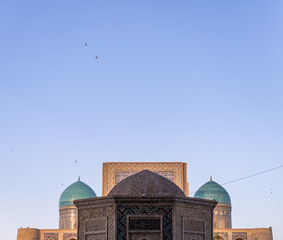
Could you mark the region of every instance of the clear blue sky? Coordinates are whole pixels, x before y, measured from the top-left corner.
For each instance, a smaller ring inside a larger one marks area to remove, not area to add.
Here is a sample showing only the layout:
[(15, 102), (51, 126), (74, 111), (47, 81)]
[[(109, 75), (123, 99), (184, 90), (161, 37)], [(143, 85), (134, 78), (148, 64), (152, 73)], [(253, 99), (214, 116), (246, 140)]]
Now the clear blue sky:
[[(58, 228), (58, 201), (63, 190), (79, 177), (101, 195), (102, 184), (102, 163), (108, 161), (180, 161), (188, 163), (188, 178), (191, 192), (195, 191), (212, 176), (219, 184), (278, 166), (283, 165), (283, 1), (249, 0), (226, 1), (222, 0), (192, 1), (76, 1), (65, 0), (33, 1), (19, 1), (7, 0), (2, 2), (0, 10), (0, 67), (0, 159), (1, 163), (0, 172), (1, 202), (0, 236), (2, 240), (16, 239), (17, 227)], [(283, 213), (283, 168), (275, 171), (225, 186), (231, 197), (233, 206), (233, 227), (273, 227), (275, 240), (283, 239), (282, 219)]]

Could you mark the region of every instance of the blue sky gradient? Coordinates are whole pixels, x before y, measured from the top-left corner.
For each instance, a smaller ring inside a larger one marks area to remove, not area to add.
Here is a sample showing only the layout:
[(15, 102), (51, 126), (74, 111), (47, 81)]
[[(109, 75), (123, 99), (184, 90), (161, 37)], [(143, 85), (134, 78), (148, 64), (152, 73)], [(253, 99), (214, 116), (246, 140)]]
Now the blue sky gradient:
[[(190, 192), (194, 192), (212, 176), (219, 184), (278, 166), (283, 165), (283, 67), (283, 2), (258, 0), (242, 1), (207, 0), (200, 1), (30, 1), (2, 1), (0, 12), (0, 66), (0, 133), (0, 176), (2, 216), (0, 222), (0, 238), (4, 240), (15, 239), (17, 227), (58, 228), (58, 204), (60, 195), (65, 188), (76, 180), (78, 175), (100, 195), (102, 186), (102, 163), (109, 161), (180, 161), (188, 163), (188, 176)], [(282, 220), (283, 211), (282, 168), (271, 172), (225, 186), (232, 200), (233, 212), (233, 228), (273, 227), (274, 240), (283, 239)]]

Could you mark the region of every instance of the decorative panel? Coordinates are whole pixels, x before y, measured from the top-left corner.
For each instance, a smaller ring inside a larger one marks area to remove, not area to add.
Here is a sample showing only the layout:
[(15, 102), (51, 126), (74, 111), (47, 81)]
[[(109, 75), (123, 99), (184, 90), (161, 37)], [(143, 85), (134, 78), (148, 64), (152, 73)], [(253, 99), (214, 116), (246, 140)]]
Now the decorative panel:
[[(139, 172), (140, 171), (116, 171), (115, 174), (115, 185), (117, 184), (126, 178), (135, 174)], [(168, 179), (173, 182), (174, 182), (174, 172), (172, 171), (152, 171)]]
[(54, 240), (58, 240), (58, 235), (60, 234), (56, 233), (44, 233), (44, 240), (49, 240), (50, 239)]
[(184, 230), (185, 231), (193, 231), (204, 232), (205, 230), (204, 221), (196, 221), (185, 219), (184, 220), (184, 224), (183, 222)]
[[(126, 221), (130, 218), (128, 216), (134, 217), (135, 216), (156, 216), (160, 215), (161, 216), (162, 226), (162, 231), (161, 233), (163, 237), (163, 240), (172, 240), (172, 207), (168, 206), (157, 207), (145, 206), (126, 206), (122, 205), (117, 207), (117, 240), (127, 240), (127, 235), (129, 231), (128, 226), (128, 222)], [(158, 234), (160, 239), (161, 234)], [(132, 232), (130, 236), (134, 236), (132, 234)]]
[(77, 234), (75, 233), (63, 233), (63, 240), (74, 238), (76, 239), (77, 238)]
[(85, 234), (89, 233), (90, 232), (105, 231), (106, 233), (107, 229), (107, 219), (106, 217), (102, 217), (100, 218), (96, 218), (86, 219), (85, 222)]
[(160, 218), (136, 218), (132, 217), (134, 218), (129, 218), (129, 230), (143, 231), (156, 230), (160, 230), (160, 225), (161, 223)]
[(84, 224), (79, 224), (78, 229), (78, 240), (85, 240), (102, 239), (113, 240), (114, 238), (114, 207), (112, 206), (105, 206), (101, 205), (101, 207), (90, 208), (84, 209), (79, 209), (78, 214), (78, 222)]
[(183, 239), (186, 240), (205, 240), (205, 224), (204, 220), (198, 220), (192, 219), (185, 217), (182, 218), (183, 224)]
[(209, 239), (209, 240), (213, 239), (213, 233), (211, 224), (212, 222), (212, 213), (210, 208), (206, 207), (191, 206), (187, 206), (184, 204), (177, 204), (174, 213), (175, 218), (174, 225), (174, 231), (175, 235), (174, 239), (182, 240), (183, 239), (191, 239), (191, 238), (196, 240), (201, 239)]
[(149, 170), (161, 175), (167, 178), (175, 183), (179, 187), (180, 187), (188, 197), (188, 191), (187, 174), (186, 163), (176, 162), (111, 162), (109, 163), (103, 163), (103, 196), (107, 195), (115, 185), (127, 177), (132, 175), (140, 171), (145, 170)]

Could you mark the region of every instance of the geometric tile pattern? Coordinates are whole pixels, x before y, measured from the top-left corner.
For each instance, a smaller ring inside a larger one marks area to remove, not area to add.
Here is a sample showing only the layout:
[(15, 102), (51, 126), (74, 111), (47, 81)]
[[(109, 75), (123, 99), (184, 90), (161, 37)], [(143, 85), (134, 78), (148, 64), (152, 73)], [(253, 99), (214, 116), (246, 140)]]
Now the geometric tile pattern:
[(117, 240), (126, 240), (127, 238), (127, 231), (128, 233), (127, 224), (127, 216), (130, 215), (132, 216), (137, 215), (161, 215), (162, 217), (163, 227), (162, 225), (163, 233), (163, 240), (172, 240), (172, 207), (170, 206), (164, 206), (160, 207), (156, 206), (153, 207), (149, 206), (126, 206), (122, 205), (117, 207)]
[[(89, 208), (78, 210), (78, 222), (81, 223), (85, 223), (83, 224), (79, 224), (78, 229), (78, 240), (83, 240), (96, 238), (101, 239), (105, 239), (105, 236), (108, 235), (108, 240), (113, 239), (114, 239), (114, 217), (115, 213), (114, 208), (113, 206), (101, 205), (102, 206), (98, 207), (87, 209)], [(101, 230), (104, 228), (107, 220), (107, 232), (108, 234), (105, 233), (106, 230)], [(98, 222), (94, 221), (98, 219)], [(101, 234), (97, 233), (101, 232)], [(95, 234), (90, 234), (93, 233)]]
[(180, 162), (110, 162), (106, 163), (103, 163), (103, 184), (102, 195), (106, 197), (113, 187), (120, 181), (119, 178), (122, 180), (123, 176), (130, 175), (124, 172), (134, 173), (139, 172), (143, 170), (149, 170), (157, 173), (166, 177), (171, 180), (188, 196), (187, 170), (187, 164)]
[[(186, 239), (195, 238), (195, 240), (204, 238), (205, 239), (213, 239), (211, 221), (212, 223), (212, 214), (210, 209), (205, 207), (196, 207), (176, 205), (174, 210), (175, 212), (175, 220), (174, 224), (175, 230), (174, 230), (176, 234), (174, 239)], [(195, 232), (198, 236), (194, 236)]]
[(205, 226), (204, 221), (193, 221), (188, 219), (184, 219), (183, 222), (183, 227), (185, 231), (192, 231), (205, 232)]
[(49, 240), (50, 239), (54, 240), (58, 240), (58, 233), (44, 233), (44, 240)]
[(70, 239), (68, 238), (72, 238), (76, 239), (77, 238), (77, 234), (75, 233), (63, 233), (63, 240)]

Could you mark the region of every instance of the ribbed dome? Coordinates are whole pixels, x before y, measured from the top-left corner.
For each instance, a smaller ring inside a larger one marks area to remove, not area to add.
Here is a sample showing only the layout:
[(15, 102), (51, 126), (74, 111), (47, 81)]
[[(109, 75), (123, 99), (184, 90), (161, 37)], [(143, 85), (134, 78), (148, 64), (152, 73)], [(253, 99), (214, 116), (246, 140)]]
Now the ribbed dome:
[(107, 196), (136, 196), (140, 197), (147, 196), (167, 196), (171, 195), (185, 197), (185, 195), (181, 189), (175, 184), (171, 181), (153, 172), (146, 170), (137, 173), (125, 179), (116, 185), (110, 192)]
[(85, 199), (90, 198), (97, 197), (94, 191), (86, 184), (79, 179), (79, 180), (75, 182), (65, 189), (61, 195), (59, 203), (59, 207), (69, 206), (73, 206), (74, 205), (73, 202), (74, 200)]
[(231, 201), (230, 197), (228, 193), (222, 186), (215, 182), (211, 180), (210, 180), (199, 188), (193, 197), (198, 198), (211, 200), (215, 200), (219, 202), (217, 203), (227, 204), (227, 205), (231, 206)]

